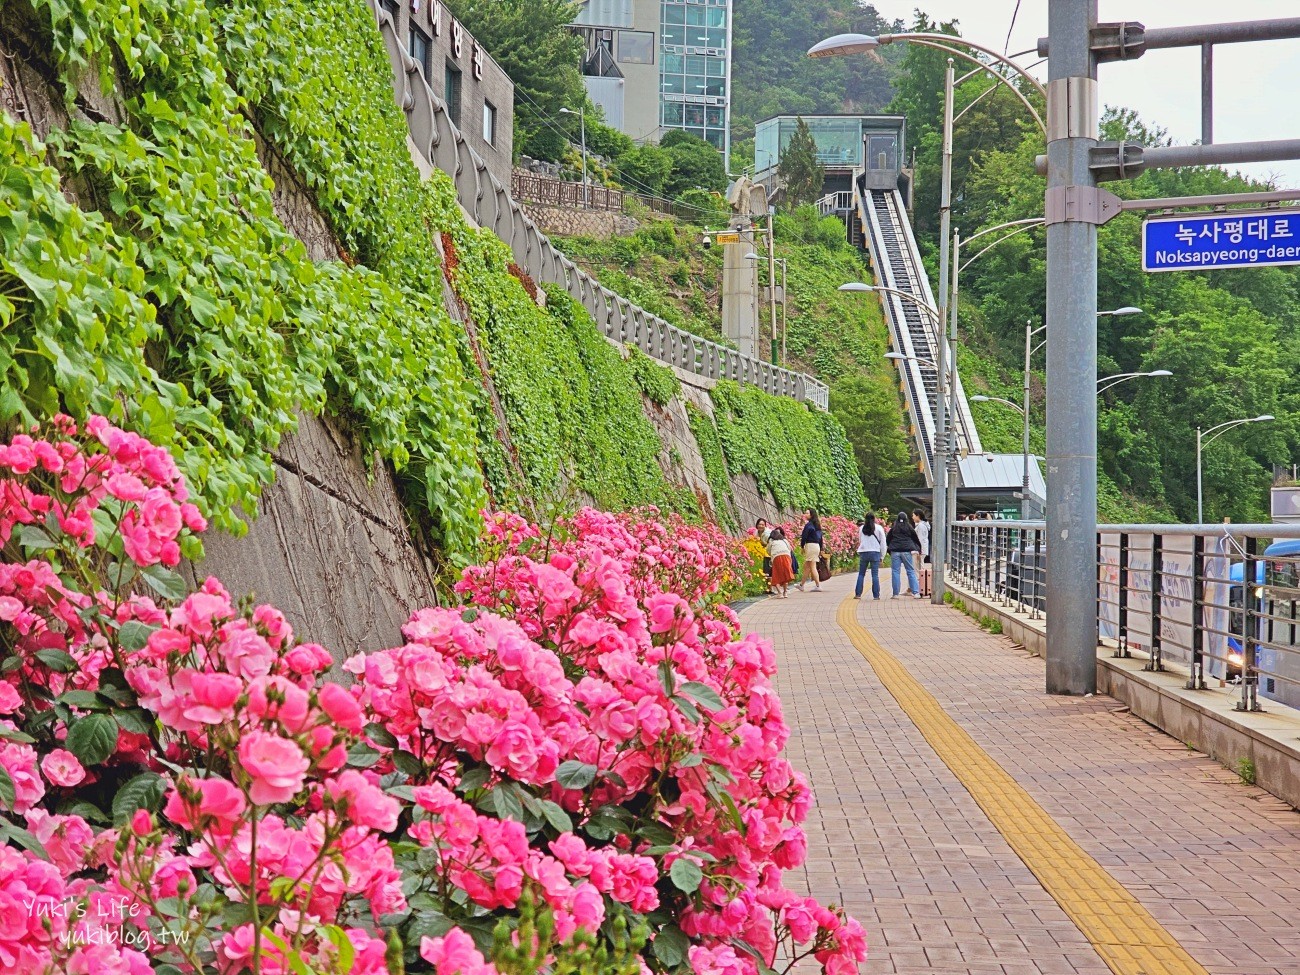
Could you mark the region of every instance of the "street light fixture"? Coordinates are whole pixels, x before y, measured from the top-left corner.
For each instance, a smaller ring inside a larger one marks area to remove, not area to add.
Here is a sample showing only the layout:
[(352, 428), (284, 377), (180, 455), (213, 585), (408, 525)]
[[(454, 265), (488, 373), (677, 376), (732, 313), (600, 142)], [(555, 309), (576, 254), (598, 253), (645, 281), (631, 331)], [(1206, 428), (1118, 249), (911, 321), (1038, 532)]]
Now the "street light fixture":
[(576, 112), (566, 107), (563, 107), (559, 110), (561, 114), (578, 115), (580, 119), (582, 158), (583, 207), (590, 207), (586, 138), (585, 140), (585, 108), (581, 108)]
[[(1273, 415), (1266, 414), (1255, 417), (1226, 421), (1204, 431), (1197, 427), (1197, 453), (1196, 457), (1197, 479), (1197, 524), (1203, 523), (1202, 455), (1203, 447), (1225, 433), (1231, 428), (1246, 424), (1271, 421), (1275, 419)], [(1216, 435), (1206, 437), (1210, 434)]]
[(1151, 371), (1123, 373), (1097, 379), (1099, 394), (1122, 383), (1138, 378), (1170, 377), (1174, 374), (1169, 370), (1160, 369)]
[(1143, 309), (1131, 306), (1125, 306), (1114, 310), (1097, 312), (1097, 317), (1120, 317), (1141, 314)]
[(999, 397), (992, 397), (985, 395), (975, 395), (970, 398), (971, 402), (992, 402), (1007, 406), (1023, 416), (1025, 413), (1024, 409), (1013, 401)]

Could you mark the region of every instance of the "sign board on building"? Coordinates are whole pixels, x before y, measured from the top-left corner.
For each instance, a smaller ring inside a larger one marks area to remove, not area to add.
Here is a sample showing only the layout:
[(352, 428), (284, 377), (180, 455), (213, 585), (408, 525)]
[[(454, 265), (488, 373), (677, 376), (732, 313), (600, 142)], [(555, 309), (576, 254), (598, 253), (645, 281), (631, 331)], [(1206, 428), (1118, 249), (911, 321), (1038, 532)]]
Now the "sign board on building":
[(1253, 212), (1230, 212), (1190, 214), (1151, 218), (1144, 222), (1142, 233), (1144, 270), (1151, 272), (1276, 266), (1300, 264), (1300, 210), (1272, 210)]
[(726, 244), (735, 244), (740, 242), (740, 234), (733, 232), (724, 232), (716, 234), (716, 241), (719, 245)]

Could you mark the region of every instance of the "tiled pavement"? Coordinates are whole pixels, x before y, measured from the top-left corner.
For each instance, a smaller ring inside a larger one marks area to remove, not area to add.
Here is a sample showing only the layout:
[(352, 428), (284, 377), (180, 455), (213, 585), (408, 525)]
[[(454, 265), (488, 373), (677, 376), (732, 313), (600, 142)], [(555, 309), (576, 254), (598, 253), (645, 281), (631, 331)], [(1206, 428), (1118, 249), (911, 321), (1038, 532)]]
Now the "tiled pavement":
[[(1044, 695), (1042, 662), (979, 630), (962, 615), (922, 600), (886, 600), (858, 604), (858, 619), (940, 702), (944, 708), (1086, 851), (1124, 885), (1211, 975), (1300, 975), (1300, 814), (1125, 712), (1110, 698), (1072, 699)], [(947, 766), (939, 759), (834, 620), (853, 579), (840, 576), (823, 585), (823, 593), (792, 593), (788, 600), (764, 600), (743, 611), (742, 623), (774, 641), (780, 666), (777, 683), (792, 731), (788, 755), (812, 780), (817, 802), (808, 822), (809, 854), (806, 868), (788, 879), (826, 900), (842, 902), (866, 926), (872, 945), (866, 972), (912, 975), (1064, 975), (1109, 972), (1090, 944), (1010, 848)]]

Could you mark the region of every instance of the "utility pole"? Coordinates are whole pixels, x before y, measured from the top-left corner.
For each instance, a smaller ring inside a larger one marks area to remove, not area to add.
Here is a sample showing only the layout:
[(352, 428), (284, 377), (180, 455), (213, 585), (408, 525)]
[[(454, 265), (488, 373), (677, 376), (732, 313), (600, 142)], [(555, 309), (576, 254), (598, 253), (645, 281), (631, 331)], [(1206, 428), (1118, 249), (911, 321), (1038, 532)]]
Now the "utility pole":
[(936, 434), (931, 462), (933, 485), (932, 508), (931, 557), (932, 571), (931, 602), (942, 606), (945, 592), (945, 565), (947, 553), (949, 493), (948, 464), (948, 428), (956, 417), (949, 418), (945, 401), (945, 386), (949, 381), (948, 350), (944, 335), (949, 299), (948, 283), (950, 262), (951, 186), (954, 91), (954, 60), (949, 58), (946, 66), (944, 113), (942, 141), (942, 172), (940, 214), (940, 272), (938, 302), (939, 319), (934, 323), (936, 380)]
[(951, 373), (948, 392), (949, 398), (948, 414), (950, 419), (948, 426), (949, 440), (946, 459), (948, 485), (946, 511), (947, 527), (951, 538), (951, 527), (956, 521), (956, 502), (960, 455), (956, 424), (958, 414), (957, 375), (958, 302), (960, 270), (961, 238), (960, 231), (953, 231), (952, 252), (951, 295), (949, 302), (949, 328), (946, 353), (951, 356)]
[(1097, 225), (1086, 218), (1087, 203), (1098, 195), (1088, 153), (1098, 142), (1097, 73), (1091, 34), (1097, 23), (1098, 0), (1053, 0), (1048, 7), (1050, 43), (1047, 132), (1047, 370), (1050, 395), (1047, 407), (1047, 477), (1052, 486), (1046, 509), (1048, 578), (1052, 581), (1047, 593), (1046, 692), (1077, 695), (1096, 693), (1096, 608), (1096, 337)]
[(769, 274), (768, 278), (769, 288), (769, 303), (772, 361), (775, 366), (777, 362), (777, 347), (776, 266), (774, 237), (775, 223), (775, 207), (769, 204), (768, 209), (768, 226), (767, 243)]

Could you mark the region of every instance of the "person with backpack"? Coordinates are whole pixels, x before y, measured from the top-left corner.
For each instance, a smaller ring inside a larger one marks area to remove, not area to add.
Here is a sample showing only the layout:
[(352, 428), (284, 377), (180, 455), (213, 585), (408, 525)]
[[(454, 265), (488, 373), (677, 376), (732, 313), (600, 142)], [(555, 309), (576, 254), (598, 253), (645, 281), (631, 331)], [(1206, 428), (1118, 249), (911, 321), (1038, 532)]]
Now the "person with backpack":
[(860, 527), (860, 533), (858, 549), (859, 565), (854, 598), (861, 599), (863, 594), (865, 575), (869, 567), (871, 572), (872, 598), (877, 601), (881, 598), (880, 591), (879, 569), (887, 546), (887, 538), (883, 528), (876, 520), (873, 512), (867, 512)]
[(799, 591), (804, 591), (806, 581), (811, 580), (814, 584), (814, 591), (821, 592), (818, 568), (824, 537), (817, 512), (808, 508), (806, 522), (802, 531), (800, 541), (803, 558), (803, 568), (798, 585)]
[(900, 511), (888, 535), (887, 548), (891, 558), (892, 599), (898, 599), (901, 594), (900, 572), (905, 569), (910, 592), (915, 599), (922, 599), (921, 595), (914, 560), (921, 550), (920, 540), (909, 516), (906, 511)]

